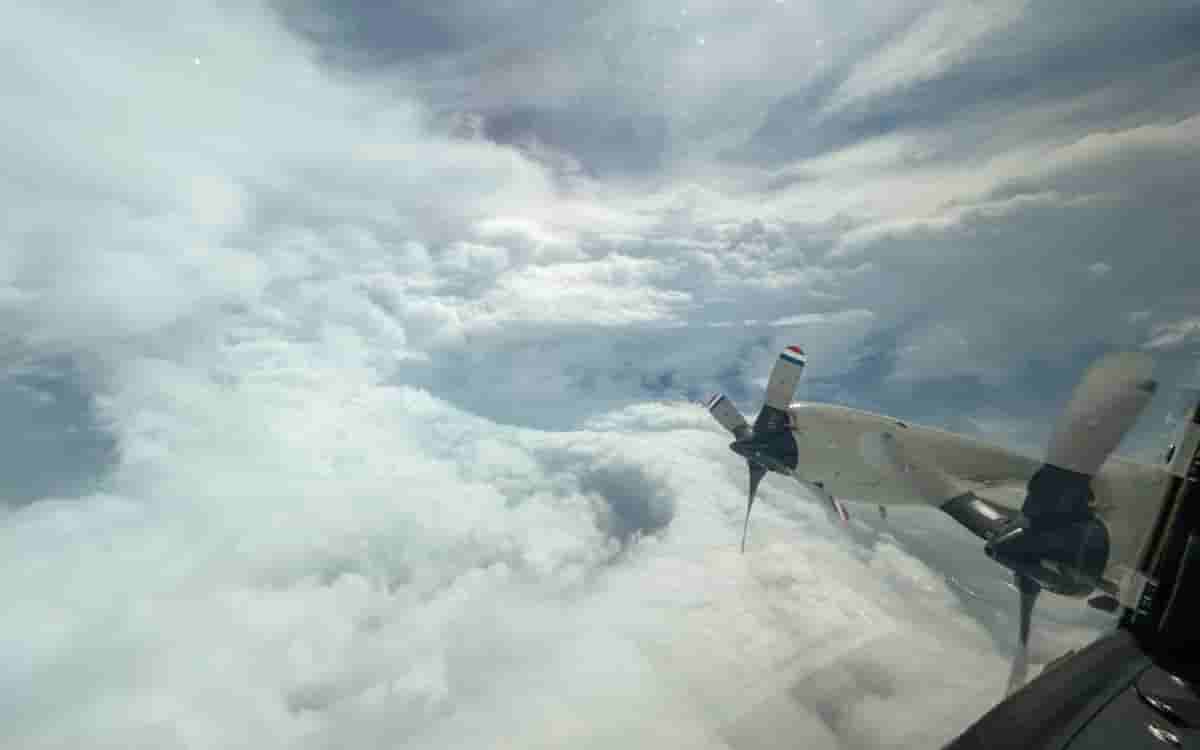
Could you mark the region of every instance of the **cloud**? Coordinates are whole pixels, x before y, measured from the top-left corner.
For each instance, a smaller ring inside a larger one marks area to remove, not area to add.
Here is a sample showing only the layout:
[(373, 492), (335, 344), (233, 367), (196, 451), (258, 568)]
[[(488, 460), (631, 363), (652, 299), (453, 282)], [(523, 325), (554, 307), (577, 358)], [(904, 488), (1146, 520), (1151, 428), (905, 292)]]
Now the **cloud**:
[[(920, 133), (933, 135), (944, 150), (942, 158), (956, 160), (1031, 140), (1055, 140), (1103, 123), (1120, 127), (1193, 114), (1194, 101), (1167, 103), (1175, 86), (1194, 87), (1194, 51), (1185, 40), (1196, 21), (1194, 8), (1187, 3), (1171, 3), (1148, 15), (1136, 4), (1112, 3), (1099, 14), (1057, 13), (1050, 3), (974, 4), (968, 8), (937, 2), (902, 8), (893, 18), (864, 26), (866, 40), (838, 50), (841, 54), (773, 103), (748, 144), (730, 153), (762, 164), (811, 157), (877, 137)], [(1001, 125), (1012, 119), (1023, 122), (1019, 131)], [(1124, 50), (1122, 55), (1105, 54), (1116, 48)]]
[[(664, 167), (734, 145), (756, 128), (779, 91), (811, 79), (841, 60), (855, 58), (879, 32), (912, 15), (915, 3), (861, 12), (791, 3), (768, 3), (750, 6), (725, 0), (690, 4), (616, 2), (601, 7), (565, 7), (548, 11), (537, 3), (510, 3), (501, 11), (482, 11), (471, 2), (446, 2), (434, 10), (354, 2), (349, 8), (315, 0), (277, 3), (283, 22), (316, 43), (323, 58), (339, 68), (372, 77), (391, 76), (413, 80), (440, 112), (471, 112), (481, 117), (488, 137), (507, 143), (538, 142), (571, 153), (592, 173), (609, 177), (651, 176)], [(403, 34), (384, 31), (404, 27)]]
[[(20, 747), (113, 746), (547, 746), (628, 743), (758, 747), (801, 736), (823, 746), (927, 746), (947, 739), (998, 696), (1012, 637), (1007, 577), (947, 520), (916, 515), (888, 530), (860, 519), (843, 535), (815, 502), (772, 478), (765, 482), (745, 558), (734, 551), (744, 507), (745, 466), (725, 448), (728, 437), (686, 399), (720, 388), (752, 413), (779, 347), (798, 342), (811, 356), (802, 397), (835, 398), (1029, 443), (1092, 353), (1127, 344), (1157, 349), (1167, 378), (1190, 363), (1196, 263), (1189, 251), (1197, 118), (1190, 58), (1167, 27), (1188, 13), (1141, 22), (1158, 46), (1056, 77), (1011, 101), (973, 83), (999, 72), (1024, 81), (1011, 59), (1032, 48), (1040, 62), (1061, 42), (1072, 55), (1108, 39), (1100, 25), (1030, 37), (1035, 9), (991, 15), (920, 3), (881, 10), (708, 2), (688, 7), (619, 3), (601, 11), (518, 3), (500, 11), (457, 2), (429, 9), (351, 5), (335, 16), (314, 5), (162, 8), (23, 8), (12, 13), (4, 82), (17, 112), (2, 123), (0, 195), (12, 218), (0, 231), (0, 410), (8, 421), (0, 571), (9, 604), (0, 634), (8, 682), (0, 737)], [(1086, 610), (1050, 602), (1039, 661), (1095, 631)], [(900, 96), (932, 104), (923, 116), (887, 118)], [(819, 116), (840, 90), (847, 103)]]
[[(16, 679), (30, 688), (6, 729), (11, 740), (27, 746), (79, 743), (99, 728), (116, 742), (320, 745), (402, 739), (420, 747), (508, 736), (536, 746), (571, 739), (604, 744), (616, 726), (635, 736), (697, 736), (713, 743), (725, 730), (694, 697), (696, 691), (728, 691), (726, 680), (690, 671), (679, 649), (703, 653), (709, 664), (738, 662), (747, 656), (737, 639), (770, 637), (741, 671), (760, 695), (768, 674), (782, 690), (815, 658), (828, 659), (873, 641), (906, 617), (907, 571), (889, 585), (887, 557), (867, 567), (828, 536), (818, 511), (778, 489), (767, 491), (749, 563), (731, 548), (740, 502), (734, 462), (710, 427), (645, 435), (516, 432), (457, 411), (419, 391), (353, 382), (342, 364), (299, 351), (305, 371), (252, 372), (236, 387), (204, 381), (183, 368), (141, 362), (106, 406), (128, 448), (107, 495), (37, 503), (6, 519), (4, 571), (15, 604), (7, 621)], [(988, 640), (960, 618), (954, 648), (990, 660)], [(714, 630), (680, 631), (704, 601)], [(828, 613), (818, 620), (788, 615), (809, 610), (814, 594), (824, 598)], [(753, 705), (748, 695), (724, 705), (730, 722)], [(939, 583), (925, 575), (920, 586), (945, 607)], [(799, 521), (777, 516), (771, 506), (811, 513)], [(789, 537), (816, 534), (799, 557)], [(830, 580), (821, 571), (835, 559), (839, 572)], [(812, 715), (808, 732), (830, 732)], [(747, 619), (745, 596), (758, 603)]]
[(21, 505), (50, 496), (68, 496), (88, 491), (96, 476), (105, 472), (114, 463), (114, 442), (104, 429), (80, 374), (61, 361), (9, 368), (0, 384), (0, 415), (13, 438), (0, 455), (0, 500), (5, 505)]
[(1164, 350), (1177, 349), (1196, 340), (1200, 333), (1200, 318), (1191, 318), (1158, 325), (1152, 331), (1152, 339), (1146, 343), (1147, 348), (1154, 350)]
[(855, 65), (846, 78), (833, 93), (826, 109), (835, 110), (851, 106), (857, 100), (895, 93), (909, 86), (941, 76), (967, 60), (989, 36), (1013, 24), (1022, 17), (1026, 9), (1023, 3), (980, 3), (967, 6), (957, 5), (935, 6), (917, 20), (897, 38), (873, 55)]

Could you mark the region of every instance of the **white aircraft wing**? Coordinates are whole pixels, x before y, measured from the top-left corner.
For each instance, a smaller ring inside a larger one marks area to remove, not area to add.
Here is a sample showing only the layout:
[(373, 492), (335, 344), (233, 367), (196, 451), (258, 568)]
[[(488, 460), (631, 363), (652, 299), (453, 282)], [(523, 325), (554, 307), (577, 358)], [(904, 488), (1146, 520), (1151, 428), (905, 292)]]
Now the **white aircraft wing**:
[[(949, 499), (970, 494), (996, 508), (996, 525), (1023, 507), (1030, 479), (1042, 464), (1039, 460), (970, 437), (909, 423), (892, 417), (829, 404), (796, 403), (789, 410), (798, 450), (797, 479), (809, 486), (819, 486), (823, 493), (841, 502), (877, 505), (924, 505), (941, 508)], [(1106, 523), (1111, 539), (1113, 565), (1131, 567), (1146, 526), (1154, 519), (1169, 474), (1161, 468), (1113, 458), (1102, 467), (1092, 483), (1094, 513)]]
[(822, 486), (838, 499), (884, 505), (911, 504), (936, 506), (969, 490), (1011, 509), (1019, 509), (1024, 496), (1013, 488), (1022, 488), (1041, 463), (1036, 460), (962, 435), (916, 425), (887, 416), (829, 404), (797, 403), (789, 409), (798, 449), (797, 478)]

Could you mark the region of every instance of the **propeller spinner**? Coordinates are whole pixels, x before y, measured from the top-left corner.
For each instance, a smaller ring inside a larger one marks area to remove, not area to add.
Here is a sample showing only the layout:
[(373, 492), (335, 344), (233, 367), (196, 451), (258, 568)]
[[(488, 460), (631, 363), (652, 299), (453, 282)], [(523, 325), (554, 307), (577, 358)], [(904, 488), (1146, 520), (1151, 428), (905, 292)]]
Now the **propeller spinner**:
[(790, 430), (787, 408), (790, 404), (807, 359), (799, 346), (789, 346), (780, 355), (772, 369), (768, 382), (765, 402), (752, 429), (739, 411), (723, 394), (715, 394), (706, 401), (705, 406), (715, 419), (736, 438), (729, 448), (746, 459), (749, 475), (749, 487), (741, 548), (744, 553), (749, 518), (759, 484), (768, 471), (790, 474), (797, 466), (798, 453), (796, 444)]

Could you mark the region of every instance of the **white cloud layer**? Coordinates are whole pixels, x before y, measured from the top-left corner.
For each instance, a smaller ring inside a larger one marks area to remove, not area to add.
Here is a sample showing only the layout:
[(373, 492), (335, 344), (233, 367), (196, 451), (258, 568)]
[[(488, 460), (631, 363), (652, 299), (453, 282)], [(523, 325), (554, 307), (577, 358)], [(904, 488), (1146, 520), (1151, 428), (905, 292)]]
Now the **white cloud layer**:
[(833, 95), (829, 108), (835, 110), (853, 105), (856, 100), (894, 93), (909, 86), (932, 79), (950, 70), (976, 52), (980, 45), (991, 34), (1012, 24), (1022, 17), (1026, 3), (1005, 1), (936, 5), (920, 16), (895, 40), (854, 66), (847, 78)]
[[(671, 34), (669, 66), (651, 35), (624, 61), (657, 80), (620, 105), (668, 107), (672, 149), (691, 151), (645, 179), (597, 179), (567, 145), (484, 137), (473, 113), (512, 98), (571, 98), (621, 59), (579, 67), (566, 49), (541, 55), (504, 43), (454, 60), (505, 58), (489, 88), (453, 102), (457, 75), (433, 76), (426, 60), (388, 78), (336, 70), (269, 7), (58, 4), (10, 9), (1, 36), (11, 115), (0, 121), (0, 197), (9, 219), (0, 229), (0, 416), (14, 416), (8, 473), (42, 472), (5, 495), (0, 538), (0, 660), (0, 745), (18, 747), (478, 747), (482, 746), (927, 747), (947, 739), (1000, 695), (1012, 624), (1003, 574), (948, 520), (910, 517), (889, 531), (858, 520), (842, 534), (817, 506), (774, 479), (765, 484), (745, 558), (735, 553), (746, 476), (709, 418), (683, 400), (717, 387), (752, 405), (780, 345), (800, 342), (811, 357), (809, 394), (870, 398), (927, 384), (964, 376), (1003, 386), (1031, 360), (1061, 362), (1084, 340), (1184, 353), (1195, 341), (1194, 261), (1170, 243), (1179, 227), (1160, 220), (1196, 164), (1196, 114), (1062, 137), (1066, 116), (1050, 105), (999, 117), (1009, 131), (1037, 119), (1055, 136), (984, 151), (956, 165), (950, 155), (979, 123), (869, 138), (762, 168), (712, 157), (755, 131), (804, 66), (815, 80), (866, 37), (851, 12), (821, 15), (791, 3), (743, 16), (715, 1), (679, 11), (652, 3), (625, 31)], [(1016, 21), (1006, 12), (896, 9), (863, 29), (915, 25), (851, 70), (842, 89), (858, 108), (973, 61), (969, 46)], [(1034, 656), (1044, 662), (1095, 624), (1075, 606), (1050, 602)], [(1144, 264), (1123, 263), (1108, 238), (1143, 240)], [(977, 421), (1023, 439), (1001, 407)], [(514, 16), (457, 19), (473, 28), (517, 23)], [(622, 41), (619, 13), (596, 21)]]
[[(984, 631), (959, 610), (941, 578), (887, 542), (860, 560), (830, 530), (819, 511), (772, 487), (754, 526), (752, 552), (743, 559), (732, 546), (740, 508), (740, 466), (725, 456), (718, 434), (681, 406), (641, 417), (636, 431), (539, 433), (496, 427), (410, 389), (385, 388), (355, 379), (353, 371), (303, 351), (304, 370), (257, 373), (233, 387), (160, 362), (139, 364), (107, 407), (129, 447), (110, 494), (34, 504), (6, 519), (3, 570), (10, 601), (4, 638), (11, 690), (5, 733), (18, 746), (371, 746), (384, 741), (429, 748), (486, 744), (610, 746), (624, 737), (640, 744), (671, 737), (698, 746), (764, 746), (782, 721), (814, 738), (864, 734), (872, 742), (943, 740), (954, 726), (933, 732), (913, 711), (981, 710), (991, 700), (1004, 668)], [(820, 714), (828, 670), (868, 670), (871, 687), (844, 686), (832, 726)], [(978, 665), (967, 672), (932, 670), (931, 662), (950, 658)], [(797, 685), (816, 693), (811, 706), (785, 697)], [(995, 671), (995, 683), (973, 679), (975, 668)]]

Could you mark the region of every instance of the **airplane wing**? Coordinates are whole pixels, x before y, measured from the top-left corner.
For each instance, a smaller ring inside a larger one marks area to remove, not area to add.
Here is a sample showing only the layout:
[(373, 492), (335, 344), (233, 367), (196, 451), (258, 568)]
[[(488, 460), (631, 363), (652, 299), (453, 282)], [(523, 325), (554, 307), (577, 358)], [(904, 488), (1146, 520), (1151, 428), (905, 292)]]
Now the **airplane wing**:
[[(970, 437), (837, 405), (799, 403), (790, 408), (799, 451), (798, 479), (811, 489), (819, 483), (819, 495), (837, 512), (831, 497), (847, 505), (866, 504), (884, 507), (899, 504), (924, 505), (939, 508), (985, 541), (1021, 509), (1028, 490), (1028, 482), (1042, 464), (1036, 459)], [(1113, 458), (1098, 473), (1092, 485), (1092, 510), (1109, 528), (1113, 566), (1131, 567), (1146, 526), (1154, 517), (1154, 504), (1159, 501), (1167, 475), (1162, 469)], [(1116, 582), (1124, 574), (1115, 568), (1107, 576)]]
[[(894, 487), (904, 487), (908, 494), (940, 508), (984, 540), (1020, 511), (1028, 493), (1028, 482), (1041, 464), (1034, 459), (962, 436), (912, 425), (906, 429), (887, 431), (863, 440), (870, 462), (883, 467)], [(1114, 458), (1099, 471), (1091, 485), (1091, 511), (1108, 526), (1112, 564), (1131, 568), (1140, 540), (1155, 517), (1168, 475), (1162, 468)], [(1111, 570), (1110, 577), (1120, 578), (1120, 574)]]
[(797, 478), (808, 484), (819, 484), (838, 499), (885, 505), (907, 504), (938, 505), (969, 490), (1011, 510), (1021, 508), (1024, 485), (1040, 465), (1037, 460), (965, 436), (909, 423), (887, 416), (830, 404), (797, 403), (791, 406), (791, 418), (798, 448)]
[[(1028, 492), (1028, 481), (1040, 464), (1032, 459), (963, 437), (946, 434), (929, 435), (909, 430), (895, 436), (899, 447), (895, 469), (900, 480), (985, 540), (1021, 509)], [(1123, 576), (1122, 569), (1132, 569), (1140, 542), (1156, 516), (1169, 475), (1163, 468), (1115, 458), (1102, 467), (1091, 484), (1090, 510), (1106, 525), (1110, 547), (1110, 562), (1106, 577), (1115, 583)], [(978, 469), (983, 463), (988, 466), (986, 473)]]

